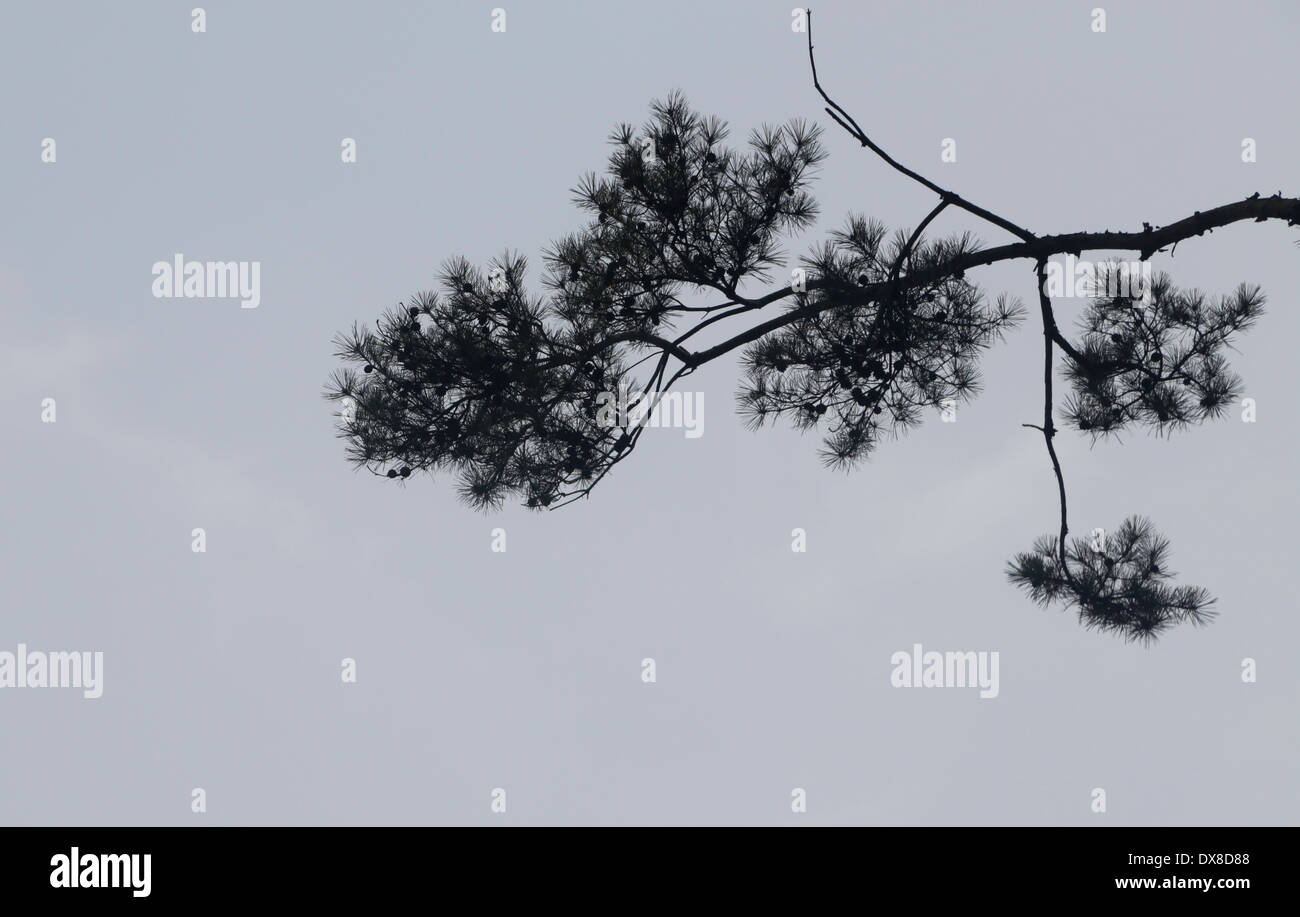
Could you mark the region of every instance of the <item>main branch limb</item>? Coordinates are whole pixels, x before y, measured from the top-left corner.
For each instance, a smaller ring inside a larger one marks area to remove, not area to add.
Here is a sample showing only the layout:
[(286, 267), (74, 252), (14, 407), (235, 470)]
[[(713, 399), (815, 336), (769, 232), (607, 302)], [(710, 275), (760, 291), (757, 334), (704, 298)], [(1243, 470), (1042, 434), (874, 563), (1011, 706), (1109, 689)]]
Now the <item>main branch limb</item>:
[[(1125, 251), (1138, 253), (1144, 257), (1166, 246), (1239, 221), (1283, 220), (1290, 225), (1300, 225), (1300, 199), (1275, 196), (1267, 198), (1253, 197), (1205, 211), (1150, 232), (1085, 232), (1037, 237), (1031, 240), (969, 252), (929, 269), (917, 271), (900, 280), (899, 289), (904, 290), (978, 267), (1020, 259), (1044, 261), (1054, 255), (1070, 253), (1078, 256), (1084, 251)], [(715, 346), (693, 353), (696, 366), (701, 365), (784, 327), (831, 309), (877, 301), (889, 290), (888, 281), (848, 289), (821, 278), (806, 281), (806, 291), (827, 291), (829, 295), (766, 320)], [(769, 293), (756, 302), (770, 304), (792, 296), (795, 291), (788, 286)], [(1072, 349), (1058, 331), (1056, 341), (1073, 356)], [(689, 332), (676, 341), (680, 345)]]
[[(1137, 253), (1144, 259), (1156, 251), (1235, 222), (1281, 220), (1290, 225), (1300, 225), (1300, 198), (1255, 196), (1204, 211), (1151, 231), (1124, 232), (1118, 231), (1086, 232), (1041, 236), (1025, 241), (968, 252), (941, 264), (898, 278), (896, 292), (979, 267), (1015, 260), (1032, 259), (1037, 263), (1059, 254), (1081, 255), (1085, 251), (1124, 251)], [(714, 316), (671, 341), (643, 332), (622, 332), (604, 339), (594, 351), (620, 343), (642, 343), (662, 349), (693, 369), (781, 328), (835, 308), (879, 301), (895, 286), (890, 280), (849, 289), (822, 279), (808, 279), (805, 288), (807, 292), (824, 291), (829, 295), (768, 319), (712, 347), (690, 352), (682, 343), (707, 325), (790, 298), (796, 291), (790, 286), (774, 290), (752, 301), (753, 305)], [(1079, 354), (1059, 330), (1049, 305), (1047, 319), (1053, 341), (1067, 354), (1077, 359)], [(927, 221), (942, 208), (936, 207)]]

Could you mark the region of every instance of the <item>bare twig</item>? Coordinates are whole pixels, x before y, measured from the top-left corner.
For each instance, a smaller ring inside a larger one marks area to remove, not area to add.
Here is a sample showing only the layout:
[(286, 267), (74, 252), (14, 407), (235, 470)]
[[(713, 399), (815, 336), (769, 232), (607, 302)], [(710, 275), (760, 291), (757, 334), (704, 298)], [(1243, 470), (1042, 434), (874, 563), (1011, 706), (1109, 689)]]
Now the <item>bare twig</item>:
[(1037, 428), (1042, 432), (1058, 484), (1060, 511), (1060, 528), (1058, 550), (1063, 573), (1069, 580), (1070, 574), (1066, 559), (1066, 540), (1068, 532), (1066, 491), (1062, 470), (1054, 445), (1055, 428), (1053, 420), (1053, 383), (1052, 378), (1054, 335), (1055, 323), (1050, 299), (1046, 292), (1046, 259), (1037, 261), (1036, 272), (1044, 338), (1044, 417), (1042, 427)]
[(893, 159), (867, 135), (847, 111), (830, 97), (820, 84), (817, 73), (812, 40), (812, 10), (807, 11), (808, 29), (808, 51), (814, 86), (828, 105), (827, 113), (863, 146), (870, 149), (890, 166), (939, 195), (944, 201), (967, 211), (1027, 241), (1036, 238), (1031, 232), (941, 187)]

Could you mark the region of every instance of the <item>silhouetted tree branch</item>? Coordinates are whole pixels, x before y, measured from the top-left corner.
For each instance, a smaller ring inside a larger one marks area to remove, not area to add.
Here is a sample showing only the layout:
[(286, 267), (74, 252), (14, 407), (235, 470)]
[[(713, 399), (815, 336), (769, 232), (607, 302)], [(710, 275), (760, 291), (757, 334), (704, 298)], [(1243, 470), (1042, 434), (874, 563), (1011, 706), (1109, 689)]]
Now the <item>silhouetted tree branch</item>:
[[(342, 431), (351, 461), (377, 475), (404, 480), (417, 471), (452, 470), (467, 503), (494, 509), (512, 492), (533, 508), (554, 508), (585, 496), (634, 450), (645, 425), (602, 420), (597, 405), (604, 396), (627, 389), (645, 406), (706, 363), (744, 347), (739, 410), (755, 428), (780, 415), (801, 429), (824, 428), (824, 461), (847, 469), (868, 456), (880, 440), (920, 423), (924, 412), (979, 391), (978, 355), (1022, 319), (1022, 307), (1003, 295), (990, 304), (966, 272), (987, 265), (1027, 258), (1035, 264), (1044, 341), (1044, 415), (1041, 430), (1058, 481), (1060, 532), (1013, 560), (1009, 576), (1039, 602), (1060, 601), (1077, 608), (1085, 624), (1147, 640), (1178, 620), (1204, 621), (1211, 599), (1201, 591), (1165, 586), (1167, 545), (1144, 520), (1127, 520), (1100, 550), (1068, 541), (1065, 483), (1054, 446), (1053, 353), (1059, 346), (1073, 392), (1063, 408), (1068, 424), (1097, 438), (1140, 424), (1162, 433), (1221, 414), (1240, 389), (1221, 352), (1263, 312), (1259, 289), (1245, 286), (1211, 306), (1200, 293), (1179, 291), (1161, 274), (1144, 297), (1096, 298), (1074, 342), (1059, 329), (1044, 283), (1050, 256), (1094, 250), (1136, 252), (1145, 260), (1185, 239), (1246, 219), (1300, 224), (1300, 199), (1254, 195), (1157, 228), (1038, 236), (892, 160), (824, 90), (817, 76), (810, 31), (808, 52), (814, 83), (831, 117), (866, 148), (940, 197), (915, 228), (888, 233), (881, 223), (856, 214), (801, 260), (807, 281), (772, 289), (772, 270), (786, 264), (780, 241), (812, 225), (818, 206), (806, 190), (825, 156), (818, 128), (799, 121), (751, 132), (745, 153), (726, 147), (727, 125), (693, 112), (679, 93), (652, 105), (648, 122), (615, 128), (606, 176), (584, 175), (573, 194), (589, 222), (544, 251), (544, 299), (526, 292), (524, 258), (507, 253), (481, 269), (458, 257), (443, 264), (439, 292), (421, 291), (381, 315), (373, 329), (357, 326), (335, 340), (345, 366), (334, 374), (325, 397), (345, 403)], [(948, 208), (961, 209), (1017, 237), (1013, 243), (985, 248), (970, 234), (931, 238), (926, 233)], [(696, 335), (738, 326), (719, 342), (700, 347)], [(785, 309), (756, 321), (748, 317), (780, 305)], [(650, 373), (642, 383), (633, 374), (644, 364)]]

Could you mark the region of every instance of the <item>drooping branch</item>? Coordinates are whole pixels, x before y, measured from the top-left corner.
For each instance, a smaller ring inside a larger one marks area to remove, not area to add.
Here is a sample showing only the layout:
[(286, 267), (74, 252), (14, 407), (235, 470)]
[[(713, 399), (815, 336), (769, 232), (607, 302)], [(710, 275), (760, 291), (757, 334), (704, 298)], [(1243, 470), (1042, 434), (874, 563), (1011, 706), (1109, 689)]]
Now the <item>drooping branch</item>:
[(1060, 514), (1059, 544), (1062, 567), (1068, 575), (1065, 554), (1066, 540), (1068, 533), (1067, 494), (1062, 470), (1054, 445), (1054, 439), (1057, 431), (1053, 418), (1054, 405), (1053, 384), (1053, 350), (1057, 331), (1051, 302), (1047, 292), (1046, 260), (1040, 260), (1036, 266), (1036, 272), (1044, 339), (1044, 410), (1042, 427), (1036, 427), (1042, 432), (1052, 464), (1058, 487)]
[(1099, 531), (1090, 543), (1080, 539), (1069, 540), (1066, 486), (1054, 443), (1053, 359), (1055, 323), (1047, 290), (1046, 261), (1038, 261), (1036, 271), (1044, 339), (1044, 413), (1042, 426), (1025, 424), (1042, 432), (1056, 478), (1059, 498), (1060, 523), (1058, 536), (1039, 538), (1032, 551), (1018, 554), (1007, 568), (1008, 579), (1027, 590), (1032, 599), (1045, 606), (1058, 601), (1075, 608), (1084, 627), (1117, 633), (1128, 640), (1150, 644), (1159, 634), (1183, 621), (1202, 626), (1213, 617), (1215, 600), (1204, 588), (1168, 585), (1172, 575), (1167, 562), (1169, 544), (1145, 518), (1129, 517), (1111, 536)]

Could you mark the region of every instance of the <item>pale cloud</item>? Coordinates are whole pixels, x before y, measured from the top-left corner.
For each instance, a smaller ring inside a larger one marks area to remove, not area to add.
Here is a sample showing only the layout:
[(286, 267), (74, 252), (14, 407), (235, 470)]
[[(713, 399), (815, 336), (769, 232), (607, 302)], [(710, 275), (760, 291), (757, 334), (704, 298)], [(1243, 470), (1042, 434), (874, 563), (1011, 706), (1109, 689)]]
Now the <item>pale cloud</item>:
[[(29, 400), (32, 423), (37, 423), (39, 404), (33, 396), (57, 398), (61, 426), (76, 436), (79, 453), (88, 464), (102, 464), (105, 459), (150, 470), (154, 477), (148, 500), (192, 507), (197, 517), (196, 525), (219, 523), (223, 520), (274, 519), (273, 538), (285, 552), (300, 553), (320, 528), (313, 509), (269, 483), (252, 458), (233, 452), (218, 454), (166, 429), (142, 427), (139, 420), (126, 417), (117, 403), (101, 394), (94, 382), (121, 357), (130, 356), (129, 341), (78, 327), (56, 336), (36, 337), (11, 328), (0, 343), (0, 363), (4, 374), (0, 379), (7, 401)], [(13, 272), (0, 268), (0, 291), (11, 293), (18, 289)], [(74, 403), (77, 420), (71, 424), (69, 408)]]

